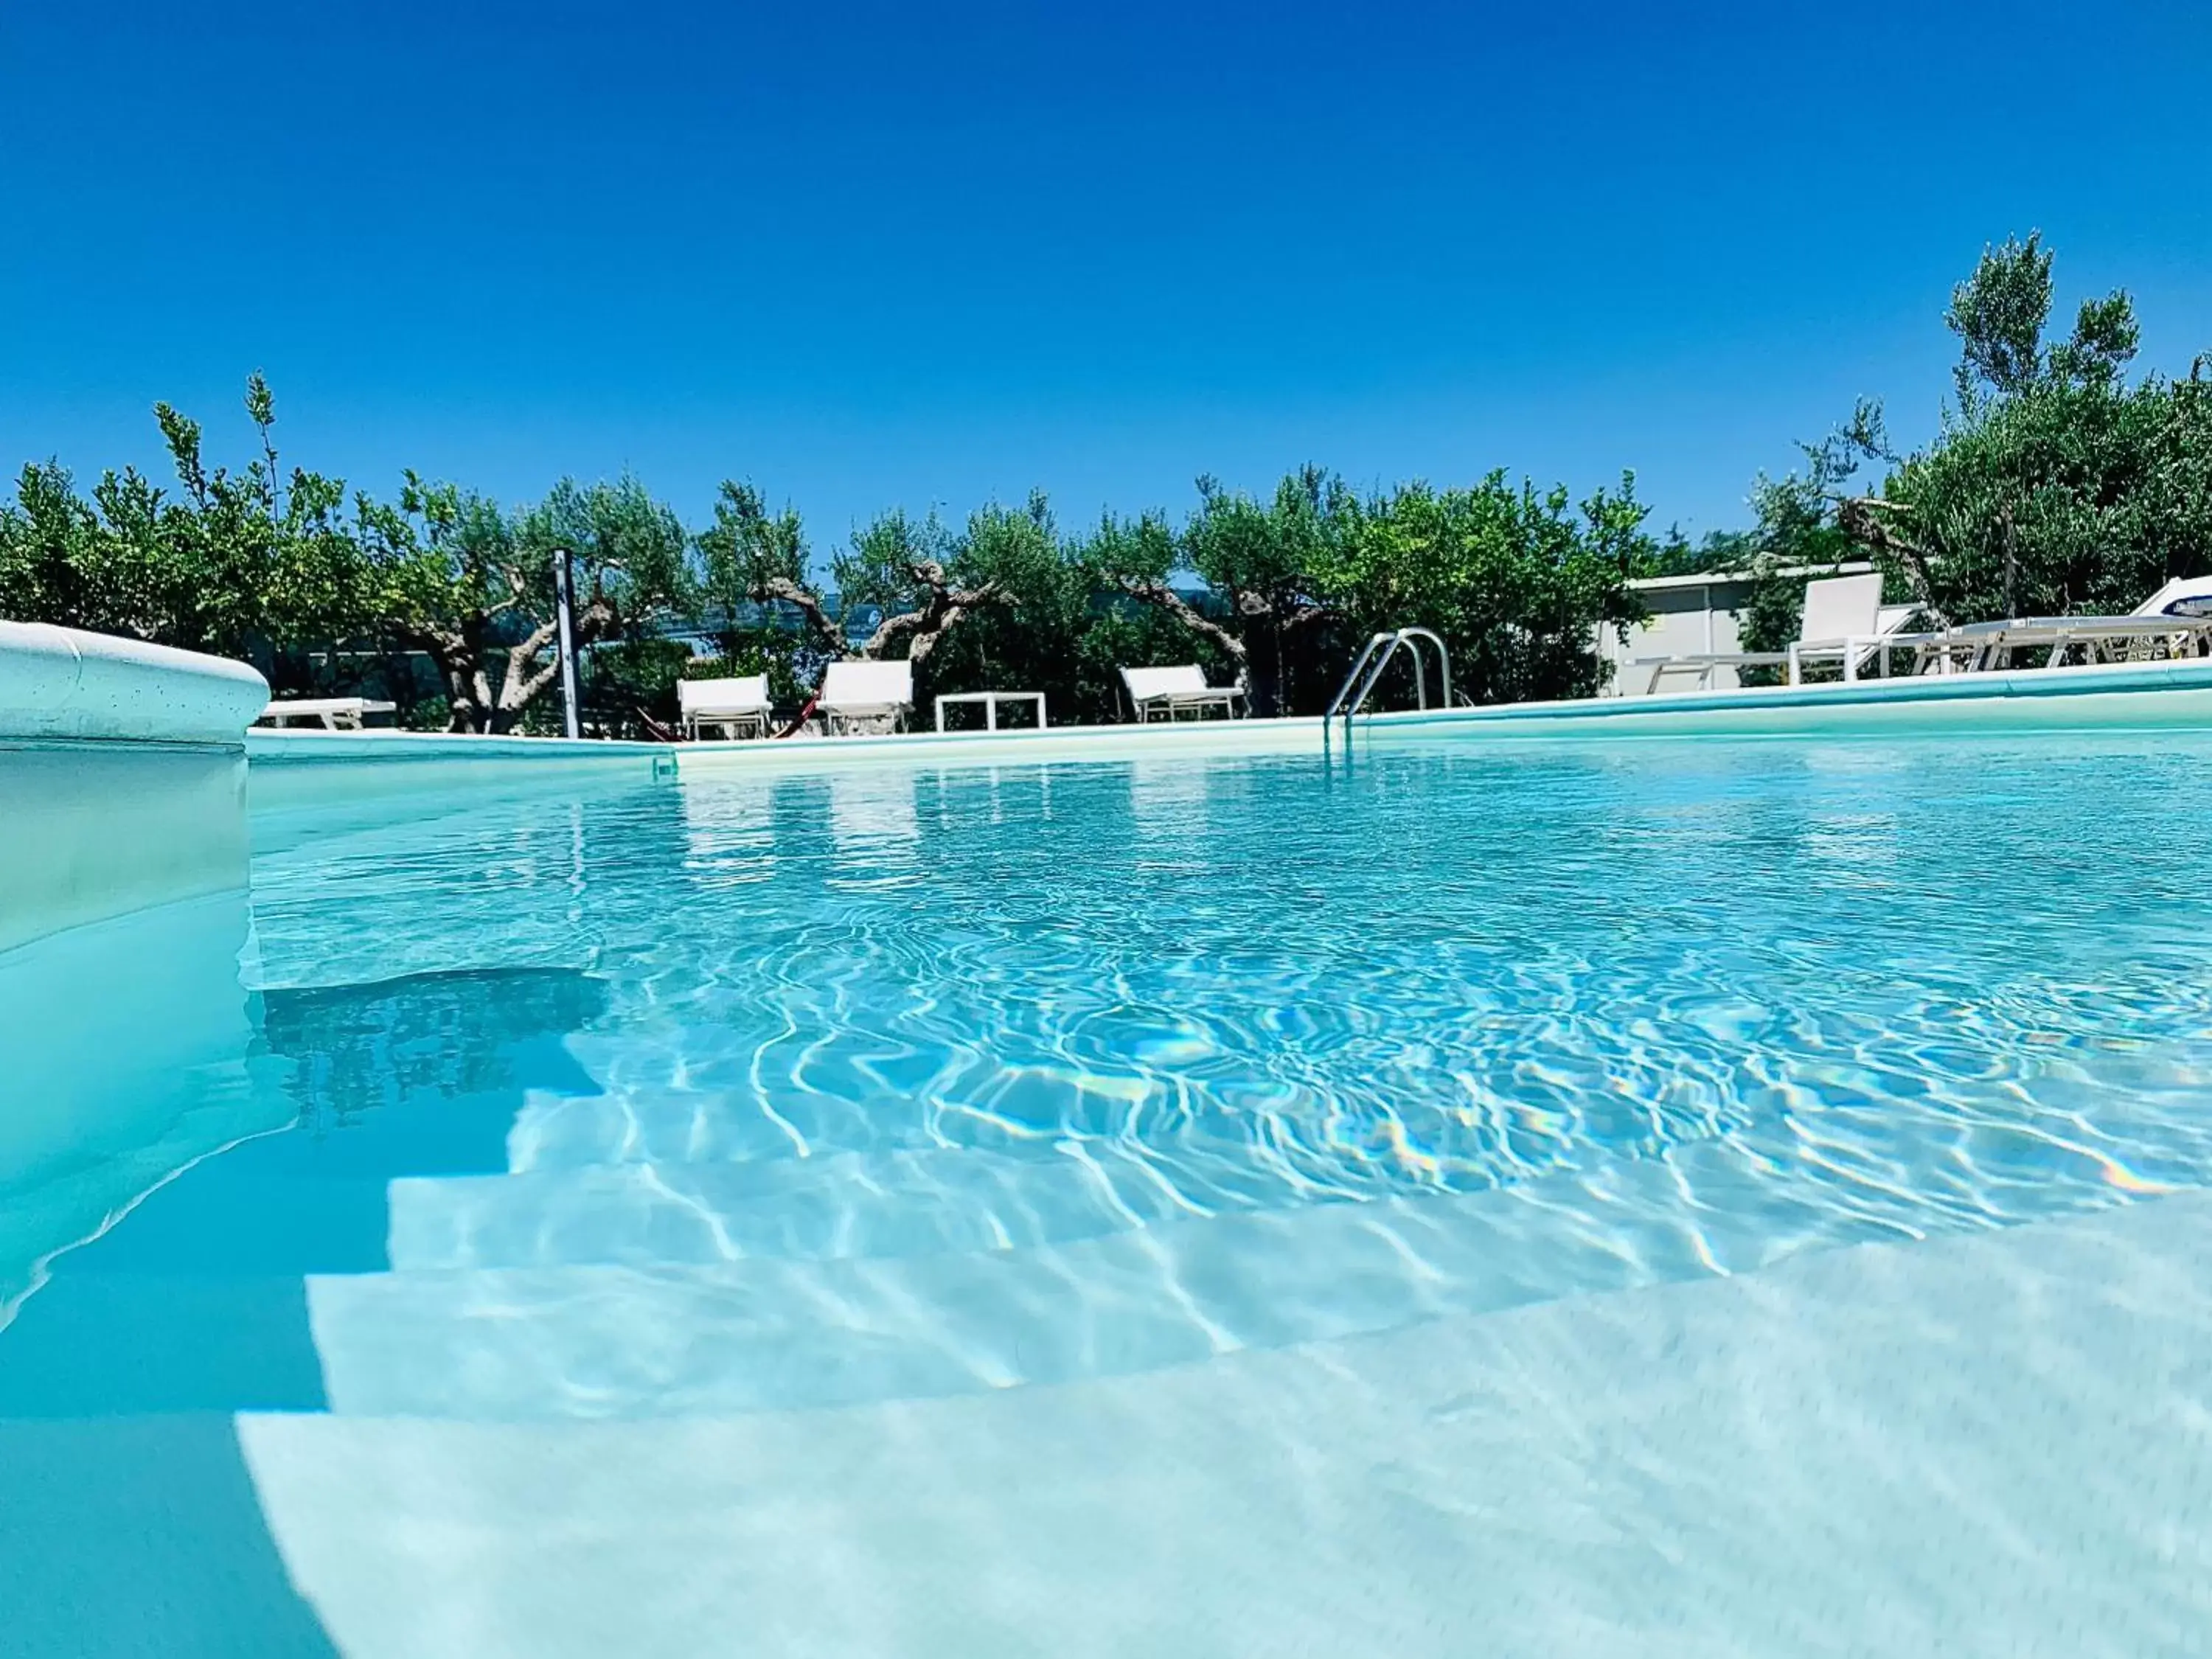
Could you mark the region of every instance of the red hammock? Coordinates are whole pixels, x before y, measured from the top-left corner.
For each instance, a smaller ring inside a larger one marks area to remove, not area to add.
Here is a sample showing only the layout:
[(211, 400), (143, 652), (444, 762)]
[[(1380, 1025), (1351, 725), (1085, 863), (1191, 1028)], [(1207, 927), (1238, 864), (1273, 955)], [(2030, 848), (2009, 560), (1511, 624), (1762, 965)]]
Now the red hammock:
[(818, 700), (817, 694), (809, 697), (806, 702), (793, 722), (783, 730), (775, 734), (777, 739), (787, 738), (794, 735), (805, 726), (815, 712)]

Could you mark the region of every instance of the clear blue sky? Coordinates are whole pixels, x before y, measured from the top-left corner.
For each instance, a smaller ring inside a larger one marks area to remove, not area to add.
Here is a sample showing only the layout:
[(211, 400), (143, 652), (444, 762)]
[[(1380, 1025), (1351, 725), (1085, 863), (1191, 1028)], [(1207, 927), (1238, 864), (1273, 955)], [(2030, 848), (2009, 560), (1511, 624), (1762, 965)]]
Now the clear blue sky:
[(1187, 507), (1199, 471), (1256, 489), (1308, 459), (1371, 482), (1466, 480), (1497, 465), (1584, 489), (1632, 466), (1659, 519), (1696, 531), (1742, 521), (1746, 483), (1875, 393), (1907, 437), (1932, 430), (1953, 354), (1940, 310), (1984, 242), (2039, 226), (2057, 248), (2062, 302), (2123, 283), (2139, 297), (2148, 359), (2172, 370), (2212, 343), (2212, 192), (2203, 92), (2212, 75), (2212, 7), (2199, 3), (1603, 4), (907, 4), (291, 0), (181, 5), (0, 9), (0, 464), (56, 453), (80, 471), (158, 457), (148, 405), (166, 398), (206, 421), (219, 451), (246, 453), (239, 386), (258, 367), (276, 386), (287, 457), (386, 492), (405, 465), (520, 500), (560, 477), (635, 472), (695, 520), (727, 475), (799, 504), (820, 548), (883, 506), (967, 507), (1045, 486), (1068, 522), (1114, 505)]

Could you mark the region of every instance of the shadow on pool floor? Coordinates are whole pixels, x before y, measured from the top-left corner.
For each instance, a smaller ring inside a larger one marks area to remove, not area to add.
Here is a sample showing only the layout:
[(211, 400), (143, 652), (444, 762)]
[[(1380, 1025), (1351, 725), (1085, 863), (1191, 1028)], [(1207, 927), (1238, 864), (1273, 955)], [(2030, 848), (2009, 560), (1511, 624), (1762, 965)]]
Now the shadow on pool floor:
[(294, 1589), (270, 1536), (228, 1414), (204, 1413), (129, 1420), (0, 1423), (0, 1643), (12, 1659), (319, 1659), (337, 1653), (313, 1610)]
[(243, 1142), (187, 1170), (139, 1201), (100, 1237), (52, 1260), (50, 1278), (0, 1329), (0, 1419), (73, 1419), (203, 1411), (322, 1410), (326, 1401), (305, 1298), (305, 1274), (380, 1272), (387, 1267), (388, 1182), (397, 1176), (502, 1172), (507, 1133), (520, 1105), (533, 1093), (592, 1092), (597, 1087), (562, 1043), (605, 1008), (605, 986), (574, 969), (514, 969), (416, 975), (359, 985), (267, 992), (262, 998), (252, 1086), (288, 1098), (295, 1127)]

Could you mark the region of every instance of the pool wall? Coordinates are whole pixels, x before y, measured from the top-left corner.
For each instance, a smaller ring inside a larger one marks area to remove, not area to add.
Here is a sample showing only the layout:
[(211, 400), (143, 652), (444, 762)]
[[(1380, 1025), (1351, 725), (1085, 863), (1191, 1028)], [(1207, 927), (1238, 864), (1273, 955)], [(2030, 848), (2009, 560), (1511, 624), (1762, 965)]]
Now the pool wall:
[(248, 1136), (286, 1127), (292, 1116), (280, 1091), (256, 1085), (251, 1068), (255, 1026), (252, 999), (240, 984), (240, 957), (248, 940), (247, 896), (241, 887), (75, 927), (0, 954), (0, 1328), (44, 1278), (44, 1263), (57, 1252), (98, 1236), (180, 1170)]
[(267, 701), (266, 683), (247, 665), (136, 641), (41, 625), (0, 623), (0, 951), (59, 930), (176, 900), (245, 888), (246, 878), (244, 729)]
[(0, 738), (0, 951), (70, 927), (179, 900), (246, 888), (247, 879), (246, 764), (240, 752), (161, 750), (92, 743), (10, 750)]
[(1416, 711), (1374, 716), (1375, 727), (1460, 729), (1498, 737), (1876, 735), (1903, 732), (2053, 731), (2212, 727), (2212, 658), (1913, 678), (1496, 706), (1474, 709)]
[(43, 626), (0, 623), (0, 1325), (38, 1284), (52, 1254), (99, 1233), (179, 1170), (240, 1139), (288, 1121), (246, 1077), (253, 1025), (238, 960), (248, 940), (245, 727), (266, 702), (266, 684), (246, 665), (132, 641)]

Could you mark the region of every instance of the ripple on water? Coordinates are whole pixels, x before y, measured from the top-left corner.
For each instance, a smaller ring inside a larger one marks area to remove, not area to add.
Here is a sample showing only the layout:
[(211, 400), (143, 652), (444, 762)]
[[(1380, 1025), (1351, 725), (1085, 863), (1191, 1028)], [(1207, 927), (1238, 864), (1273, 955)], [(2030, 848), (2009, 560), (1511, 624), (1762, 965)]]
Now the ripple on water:
[[(609, 1181), (599, 1200), (666, 1230), (672, 1204), (743, 1257), (738, 1199), (664, 1173), (700, 1164), (848, 1160), (780, 1222), (823, 1251), (1020, 1247), (1116, 1225), (1530, 1188), (1553, 1234), (1614, 1258), (1729, 1267), (1810, 1240), (1999, 1224), (2204, 1182), (2212, 1160), (2212, 967), (2205, 956), (2212, 824), (2194, 803), (2212, 741), (1653, 745), (1507, 756), (1447, 744), (1373, 750), (1349, 772), (1309, 757), (685, 781), (550, 806), (527, 799), (262, 859), (255, 874), (259, 974), (272, 986), (539, 963), (590, 970), (605, 998), (568, 1044), (597, 1091), (534, 1096), (509, 1138), (515, 1171), (659, 1170)], [(1279, 1297), (1323, 1295), (1270, 1273)]]

